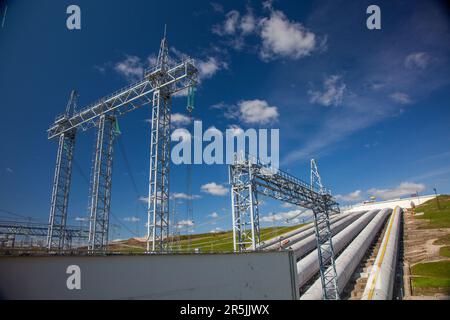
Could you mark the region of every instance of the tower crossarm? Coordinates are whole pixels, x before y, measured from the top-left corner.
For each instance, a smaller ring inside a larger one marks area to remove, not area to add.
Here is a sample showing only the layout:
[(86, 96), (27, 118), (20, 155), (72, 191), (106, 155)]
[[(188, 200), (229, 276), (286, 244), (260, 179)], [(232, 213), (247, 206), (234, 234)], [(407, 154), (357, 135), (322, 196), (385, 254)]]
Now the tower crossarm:
[[(267, 167), (260, 163), (254, 163), (252, 164), (255, 183), (257, 187), (257, 192), (266, 196), (305, 208), (312, 209), (319, 203), (324, 203), (324, 205), (331, 206), (338, 205), (337, 203), (328, 191), (323, 194), (320, 193), (314, 189), (307, 183), (287, 173), (280, 170), (275, 171)], [(242, 166), (242, 170), (247, 170), (247, 166)]]
[(193, 59), (186, 59), (176, 65), (165, 70), (158, 68), (149, 69), (144, 72), (144, 76), (142, 80), (131, 84), (93, 103), (70, 116), (66, 114), (57, 117), (53, 125), (47, 130), (49, 139), (55, 138), (61, 134), (72, 130), (76, 128), (80, 128), (84, 130), (96, 125), (101, 115), (115, 112), (115, 115), (120, 115), (136, 109), (146, 104), (151, 103), (151, 93), (157, 90), (163, 90), (167, 94), (172, 94), (187, 88), (197, 81), (197, 71)]

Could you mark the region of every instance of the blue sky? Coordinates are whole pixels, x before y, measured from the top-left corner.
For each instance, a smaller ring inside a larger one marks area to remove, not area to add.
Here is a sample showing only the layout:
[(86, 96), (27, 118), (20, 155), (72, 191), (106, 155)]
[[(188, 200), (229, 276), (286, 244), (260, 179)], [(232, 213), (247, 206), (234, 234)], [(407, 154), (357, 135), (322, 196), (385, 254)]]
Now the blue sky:
[[(84, 106), (136, 79), (154, 58), (166, 23), (172, 58), (179, 58), (186, 54), (196, 59), (201, 78), (197, 93), (194, 118), (203, 121), (204, 128), (214, 126), (221, 130), (236, 126), (243, 128), (280, 128), (280, 168), (305, 180), (309, 179), (309, 158), (316, 158), (324, 182), (344, 205), (364, 200), (372, 194), (382, 199), (408, 195), (416, 191), (427, 195), (435, 186), (440, 193), (450, 193), (450, 28), (449, 9), (440, 1), (279, 1), (269, 2), (147, 1), (2, 1), (2, 15), (6, 4), (8, 8), (3, 26), (0, 30), (0, 208), (43, 222), (48, 220), (51, 186), (56, 153), (56, 141), (47, 141), (46, 130), (57, 115), (63, 112), (71, 89), (76, 88), (80, 93), (79, 106)], [(117, 143), (115, 151), (112, 202), (113, 224), (122, 226), (112, 230), (112, 237), (144, 236), (146, 216), (144, 198), (147, 192), (150, 109), (145, 107), (120, 118), (121, 140), (129, 164), (129, 168)], [(229, 190), (226, 165), (194, 165), (193, 170), (194, 217), (195, 233), (229, 229), (231, 225)], [(69, 224), (79, 224), (79, 218), (87, 218), (88, 186), (93, 150), (94, 130), (78, 134), (69, 211)], [(298, 210), (264, 198), (260, 211), (263, 225), (285, 225), (285, 219)], [(183, 195), (186, 191), (186, 167), (172, 165), (171, 191), (177, 194), (178, 221), (187, 219)], [(66, 9), (72, 3), (81, 7), (81, 30), (70, 31), (66, 27)], [(366, 9), (372, 3), (381, 7), (381, 30), (367, 30), (366, 25)], [(173, 102), (174, 117), (180, 126), (189, 127), (185, 121), (186, 97), (177, 97)], [(246, 105), (256, 109), (260, 116), (252, 120), (243, 110)], [(3, 212), (0, 217), (15, 218)]]

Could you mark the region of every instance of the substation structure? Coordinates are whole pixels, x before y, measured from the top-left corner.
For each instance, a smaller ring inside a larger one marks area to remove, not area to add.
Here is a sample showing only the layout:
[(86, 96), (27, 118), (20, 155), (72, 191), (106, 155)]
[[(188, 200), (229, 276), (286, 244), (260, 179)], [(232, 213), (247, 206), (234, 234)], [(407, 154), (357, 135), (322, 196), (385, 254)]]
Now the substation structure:
[[(0, 221), (0, 235), (4, 236), (0, 240), (0, 248), (10, 248), (14, 249), (16, 247), (15, 243), (18, 236), (27, 237), (46, 238), (48, 230), (48, 224), (38, 223), (25, 222), (9, 221)], [(64, 240), (68, 247), (71, 248), (72, 246), (72, 241), (75, 239), (88, 239), (88, 232), (81, 227), (71, 226), (66, 226), (64, 235), (65, 239)], [(61, 237), (63, 235), (57, 235)]]
[(337, 278), (329, 217), (330, 212), (338, 212), (339, 208), (330, 191), (323, 188), (315, 160), (311, 160), (311, 185), (280, 170), (276, 170), (263, 164), (258, 159), (242, 154), (235, 156), (234, 163), (229, 166), (229, 177), (231, 188), (232, 220), (234, 250), (240, 252), (248, 250), (256, 250), (260, 240), (260, 234), (258, 200), (258, 195), (263, 195), (312, 210), (314, 215), (314, 222), (321, 279), (324, 299), (339, 299), (337, 284)]
[(165, 252), (168, 244), (165, 240), (169, 233), (169, 197), (170, 129), (171, 97), (175, 93), (185, 89), (192, 93), (197, 81), (197, 71), (193, 59), (187, 58), (174, 65), (169, 58), (168, 44), (165, 32), (161, 43), (156, 66), (146, 70), (142, 79), (103, 98), (79, 111), (75, 111), (77, 94), (73, 90), (64, 114), (56, 118), (55, 122), (48, 130), (48, 139), (58, 139), (58, 148), (51, 200), (49, 223), (47, 233), (47, 250), (58, 253), (67, 248), (66, 225), (75, 142), (78, 132), (96, 127), (97, 133), (91, 179), (89, 209), (90, 213), (89, 222), (88, 251), (92, 253), (105, 251), (108, 240), (109, 219), (111, 196), (113, 154), (115, 133), (115, 124), (117, 117), (146, 105), (151, 104), (150, 176), (149, 178), (147, 236), (147, 252)]

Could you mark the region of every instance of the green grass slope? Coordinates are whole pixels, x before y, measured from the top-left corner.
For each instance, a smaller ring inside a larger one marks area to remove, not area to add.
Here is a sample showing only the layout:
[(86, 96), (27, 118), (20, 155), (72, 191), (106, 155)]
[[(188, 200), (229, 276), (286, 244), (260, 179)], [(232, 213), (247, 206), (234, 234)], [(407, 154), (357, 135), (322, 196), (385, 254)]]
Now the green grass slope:
[(431, 229), (438, 228), (450, 228), (450, 195), (439, 195), (438, 198), (440, 206), (440, 210), (438, 207), (437, 201), (436, 199), (432, 199), (416, 207), (415, 210), (416, 213), (421, 212), (425, 215), (415, 217), (418, 219), (423, 219), (429, 222), (422, 227)]
[[(195, 234), (190, 236), (184, 235), (180, 236), (179, 241), (172, 242), (172, 247), (174, 252), (194, 252), (196, 248), (202, 252), (206, 253), (213, 252), (233, 252), (233, 246), (232, 231), (227, 231), (225, 232), (211, 233)], [(145, 243), (130, 239), (128, 240), (109, 245), (108, 251), (130, 253), (143, 253), (145, 250)], [(261, 242), (301, 227), (303, 225), (296, 225), (294, 226), (290, 226), (261, 228), (260, 234), (261, 238)]]

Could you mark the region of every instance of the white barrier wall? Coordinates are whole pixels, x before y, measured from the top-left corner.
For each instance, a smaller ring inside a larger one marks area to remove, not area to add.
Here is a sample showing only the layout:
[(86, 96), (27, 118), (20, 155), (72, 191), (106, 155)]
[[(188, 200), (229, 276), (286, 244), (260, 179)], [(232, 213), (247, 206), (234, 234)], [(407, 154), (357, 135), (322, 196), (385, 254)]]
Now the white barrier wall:
[(264, 252), (237, 254), (152, 255), (81, 256), (0, 257), (0, 299), (259, 299), (297, 299), (297, 275), (293, 253), (288, 251), (282, 252)]
[(354, 205), (349, 209), (345, 212), (352, 212), (356, 211), (367, 210), (380, 209), (389, 208), (393, 209), (398, 206), (404, 209), (411, 209), (411, 203), (414, 203), (415, 207), (427, 201), (435, 198), (435, 195), (428, 195), (426, 196), (412, 197), (400, 199), (396, 199), (384, 201), (375, 202), (363, 204), (358, 204)]

